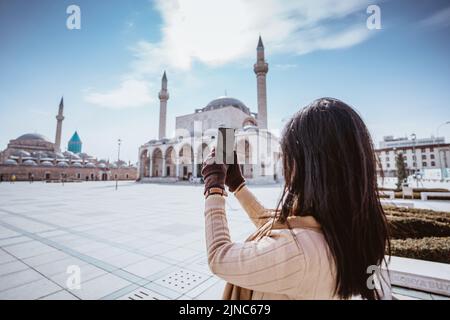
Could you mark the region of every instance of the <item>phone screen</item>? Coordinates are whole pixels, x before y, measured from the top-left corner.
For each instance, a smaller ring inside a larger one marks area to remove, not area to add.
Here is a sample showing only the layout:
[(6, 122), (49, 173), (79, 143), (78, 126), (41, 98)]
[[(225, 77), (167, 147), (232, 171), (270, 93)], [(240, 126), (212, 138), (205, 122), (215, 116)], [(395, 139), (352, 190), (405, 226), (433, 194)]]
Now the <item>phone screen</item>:
[(217, 144), (216, 151), (216, 159), (218, 163), (230, 164), (234, 164), (234, 156), (235, 134), (235, 129), (229, 128), (219, 128)]

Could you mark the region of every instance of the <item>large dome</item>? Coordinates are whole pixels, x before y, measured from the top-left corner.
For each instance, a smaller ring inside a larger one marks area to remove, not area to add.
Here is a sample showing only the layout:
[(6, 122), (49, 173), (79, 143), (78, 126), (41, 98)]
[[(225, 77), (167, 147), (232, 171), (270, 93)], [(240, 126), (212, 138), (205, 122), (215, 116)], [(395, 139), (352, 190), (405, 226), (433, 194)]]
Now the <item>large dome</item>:
[(223, 96), (209, 102), (207, 106), (202, 109), (204, 111), (208, 111), (217, 109), (229, 106), (232, 106), (239, 109), (245, 113), (249, 115), (251, 115), (249, 108), (242, 102), (240, 100), (230, 97)]
[(50, 142), (46, 137), (40, 134), (34, 133), (26, 133), (28, 134), (24, 134), (17, 138), (17, 140), (38, 140), (48, 142)]

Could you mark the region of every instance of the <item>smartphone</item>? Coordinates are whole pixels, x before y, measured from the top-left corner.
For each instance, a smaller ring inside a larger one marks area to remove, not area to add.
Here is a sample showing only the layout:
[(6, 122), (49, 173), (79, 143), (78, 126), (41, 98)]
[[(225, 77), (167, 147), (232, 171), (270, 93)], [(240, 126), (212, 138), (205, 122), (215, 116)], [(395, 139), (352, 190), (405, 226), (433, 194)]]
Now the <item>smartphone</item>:
[(235, 133), (235, 129), (231, 128), (226, 128), (222, 127), (218, 129), (218, 136), (216, 150), (216, 161), (219, 163), (230, 164), (234, 164), (234, 157)]

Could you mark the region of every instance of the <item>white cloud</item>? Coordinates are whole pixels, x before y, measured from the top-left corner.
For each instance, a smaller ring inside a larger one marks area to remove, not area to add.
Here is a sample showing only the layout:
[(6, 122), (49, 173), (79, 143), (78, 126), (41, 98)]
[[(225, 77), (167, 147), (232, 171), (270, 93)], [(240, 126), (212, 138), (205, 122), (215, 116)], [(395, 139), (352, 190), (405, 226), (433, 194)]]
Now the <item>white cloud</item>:
[[(194, 61), (211, 67), (254, 58), (258, 35), (262, 35), (266, 50), (270, 53), (305, 54), (313, 51), (335, 49), (350, 47), (367, 39), (371, 31), (366, 28), (366, 10), (370, 0), (245, 0), (214, 1), (210, 0), (155, 0), (154, 5), (162, 17), (161, 40), (157, 42), (141, 40), (130, 48), (132, 52), (131, 70), (126, 77), (130, 79), (159, 79), (163, 70), (168, 70), (172, 79), (190, 70)], [(122, 83), (117, 89), (104, 93), (91, 92), (85, 97), (88, 102), (98, 105), (113, 107), (143, 106), (151, 101), (147, 88), (142, 80), (129, 80)]]
[(450, 26), (450, 7), (447, 8), (439, 11), (438, 11), (433, 14), (420, 22), (424, 26), (434, 26), (445, 27)]
[[(356, 12), (364, 14), (368, 4), (367, 0), (310, 0), (306, 1), (290, 0), (230, 0), (226, 1), (194, 0), (185, 1), (173, 0), (156, 0), (155, 8), (160, 12), (163, 21), (161, 42), (154, 43), (142, 40), (133, 47), (135, 59), (132, 64), (134, 72), (139, 74), (152, 73), (163, 68), (170, 68), (180, 70), (189, 70), (194, 60), (212, 67), (241, 59), (251, 57), (255, 54), (255, 48), (258, 35), (262, 35), (267, 48), (272, 52), (302, 54), (317, 50), (345, 48), (361, 42), (369, 37), (370, 32), (366, 27), (366, 18), (359, 15), (359, 20), (351, 19)], [(344, 23), (345, 27), (336, 28)]]
[(108, 91), (102, 93), (89, 90), (85, 96), (85, 100), (90, 103), (98, 106), (117, 109), (132, 107), (137, 107), (151, 103), (153, 100), (153, 95), (150, 89), (150, 85), (147, 81), (134, 79), (124, 79), (118, 88)]

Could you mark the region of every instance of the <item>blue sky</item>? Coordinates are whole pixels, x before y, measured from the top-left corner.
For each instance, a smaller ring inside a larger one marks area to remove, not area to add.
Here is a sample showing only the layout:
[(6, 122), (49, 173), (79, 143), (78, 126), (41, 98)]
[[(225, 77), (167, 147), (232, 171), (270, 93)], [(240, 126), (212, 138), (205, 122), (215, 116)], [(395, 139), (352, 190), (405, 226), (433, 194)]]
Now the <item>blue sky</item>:
[[(129, 1), (0, 0), (0, 149), (4, 149), (9, 140), (27, 132), (38, 132), (53, 140), (56, 126), (55, 118), (60, 98), (64, 94), (66, 119), (63, 124), (63, 139), (64, 149), (74, 131), (78, 129), (85, 151), (101, 158), (116, 158), (118, 137), (123, 140), (122, 153), (124, 159), (137, 161), (138, 146), (157, 136), (159, 103), (157, 98), (162, 72), (166, 68), (169, 81), (168, 133), (173, 132), (175, 116), (192, 112), (225, 93), (238, 98), (256, 112), (256, 80), (252, 70), (258, 35), (263, 36), (269, 68), (267, 79), (269, 128), (280, 129), (283, 120), (314, 99), (325, 95), (342, 99), (355, 107), (365, 120), (376, 144), (385, 135), (405, 136), (415, 132), (418, 137), (434, 135), (439, 124), (450, 119), (450, 40), (450, 3), (446, 1), (414, 1), (402, 0), (380, 1), (352, 0), (345, 1), (327, 0), (305, 1), (246, 0), (212, 1), (208, 0), (162, 1), (133, 0)], [(81, 8), (81, 30), (70, 30), (66, 28), (67, 8), (72, 3)], [(367, 6), (376, 3), (381, 9), (381, 30), (367, 30)], [(450, 140), (450, 125), (442, 127), (440, 134)]]

